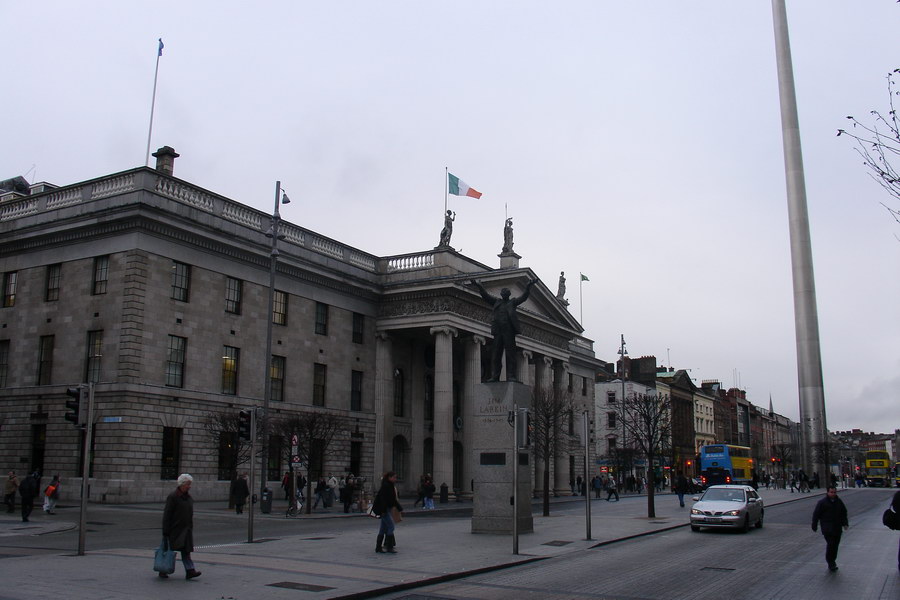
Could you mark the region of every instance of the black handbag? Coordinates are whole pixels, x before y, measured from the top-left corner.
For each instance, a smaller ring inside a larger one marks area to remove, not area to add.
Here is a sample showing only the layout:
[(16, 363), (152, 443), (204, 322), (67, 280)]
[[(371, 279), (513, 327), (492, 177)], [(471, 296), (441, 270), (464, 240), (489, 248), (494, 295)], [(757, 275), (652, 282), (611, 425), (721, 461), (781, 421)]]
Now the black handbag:
[(896, 530), (900, 529), (900, 517), (894, 510), (892, 506), (884, 511), (882, 521), (884, 525), (888, 528), (892, 530)]

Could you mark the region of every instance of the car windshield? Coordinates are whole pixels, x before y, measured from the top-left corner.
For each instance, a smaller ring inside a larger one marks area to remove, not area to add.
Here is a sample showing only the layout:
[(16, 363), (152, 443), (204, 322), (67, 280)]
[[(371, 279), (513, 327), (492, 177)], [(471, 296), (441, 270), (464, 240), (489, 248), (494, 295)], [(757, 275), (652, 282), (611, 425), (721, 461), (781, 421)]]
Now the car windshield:
[(707, 501), (724, 501), (743, 502), (745, 501), (744, 492), (743, 490), (735, 489), (719, 489), (711, 488), (703, 495), (702, 500)]

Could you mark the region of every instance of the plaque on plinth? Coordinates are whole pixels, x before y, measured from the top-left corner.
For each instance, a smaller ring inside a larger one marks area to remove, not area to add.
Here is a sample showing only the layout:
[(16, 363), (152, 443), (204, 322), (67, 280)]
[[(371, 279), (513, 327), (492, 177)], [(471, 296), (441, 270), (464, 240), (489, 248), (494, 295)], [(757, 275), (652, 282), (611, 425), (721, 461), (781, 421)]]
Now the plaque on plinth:
[[(523, 383), (507, 381), (476, 384), (472, 421), (472, 450), (475, 454), (473, 477), (474, 481), (472, 533), (513, 534), (513, 518), (517, 519), (518, 533), (528, 533), (533, 531), (533, 519), (531, 509), (532, 479), (532, 469), (528, 449), (514, 449), (515, 431), (509, 423), (509, 413), (515, 408), (531, 408), (531, 388)], [(514, 507), (511, 502), (513, 496), (514, 464), (517, 468), (518, 506)]]

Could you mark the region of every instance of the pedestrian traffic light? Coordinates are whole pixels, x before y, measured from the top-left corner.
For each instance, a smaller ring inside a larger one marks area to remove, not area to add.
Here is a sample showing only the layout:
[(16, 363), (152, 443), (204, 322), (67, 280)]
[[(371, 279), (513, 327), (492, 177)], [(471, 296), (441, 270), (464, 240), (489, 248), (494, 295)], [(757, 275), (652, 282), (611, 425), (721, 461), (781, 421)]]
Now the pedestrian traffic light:
[(81, 401), (84, 388), (80, 387), (71, 387), (66, 389), (66, 395), (73, 399), (67, 400), (65, 401), (65, 408), (72, 412), (68, 412), (64, 415), (64, 419), (72, 423), (76, 426), (80, 426), (84, 424), (81, 412)]
[(250, 441), (252, 438), (252, 410), (241, 410), (239, 414), (239, 419), (238, 428), (239, 438), (243, 440)]

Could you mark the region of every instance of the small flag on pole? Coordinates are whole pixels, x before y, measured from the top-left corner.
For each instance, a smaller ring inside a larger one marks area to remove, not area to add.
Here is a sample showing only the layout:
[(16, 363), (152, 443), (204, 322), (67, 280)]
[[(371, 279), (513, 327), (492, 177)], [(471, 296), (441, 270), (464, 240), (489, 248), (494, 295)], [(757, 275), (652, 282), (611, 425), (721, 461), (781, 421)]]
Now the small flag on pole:
[(580, 280), (583, 281), (589, 281), (589, 278), (585, 275), (582, 272), (580, 275)]
[(454, 175), (448, 173), (449, 185), (449, 193), (458, 196), (467, 196), (479, 199), (482, 195), (482, 193), (476, 190)]
[(159, 38), (158, 55), (158, 56), (162, 56), (164, 45), (164, 44), (161, 38)]

